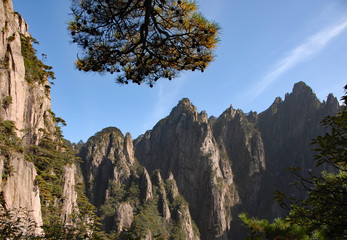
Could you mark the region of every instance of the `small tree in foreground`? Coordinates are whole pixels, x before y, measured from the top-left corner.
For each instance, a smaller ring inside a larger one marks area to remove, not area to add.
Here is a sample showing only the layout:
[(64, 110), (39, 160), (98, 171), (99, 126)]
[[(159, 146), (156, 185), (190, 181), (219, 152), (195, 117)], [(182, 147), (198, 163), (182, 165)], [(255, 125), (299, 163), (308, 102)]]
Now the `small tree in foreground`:
[[(330, 131), (324, 135), (320, 136), (313, 140), (313, 144), (317, 145), (315, 158), (317, 167), (325, 163), (336, 170), (332, 172), (328, 172), (324, 171), (318, 176), (303, 177), (297, 174), (298, 183), (306, 189), (308, 193), (307, 197), (303, 200), (291, 199), (281, 193), (277, 193), (277, 199), (281, 206), (289, 208), (289, 215), (285, 220), (277, 219), (271, 224), (267, 221), (254, 218), (248, 218), (246, 214), (241, 214), (240, 217), (248, 229), (249, 239), (263, 239), (263, 237), (270, 239), (342, 239), (347, 237), (347, 105), (347, 94), (342, 98), (344, 105), (336, 116), (328, 116), (321, 122), (324, 126), (329, 127)], [(345, 88), (347, 93), (347, 84)]]
[(213, 52), (219, 39), (218, 26), (204, 18), (197, 10), (197, 6), (193, 1), (185, 0), (73, 0), (72, 7), (73, 20), (69, 24), (69, 29), (73, 39), (83, 50), (76, 63), (77, 69), (86, 71), (118, 73), (117, 83), (126, 84), (130, 81), (137, 84), (146, 83), (152, 86), (159, 78), (166, 78), (170, 80), (177, 76), (178, 72), (184, 70), (198, 70), (203, 71), (213, 59)]

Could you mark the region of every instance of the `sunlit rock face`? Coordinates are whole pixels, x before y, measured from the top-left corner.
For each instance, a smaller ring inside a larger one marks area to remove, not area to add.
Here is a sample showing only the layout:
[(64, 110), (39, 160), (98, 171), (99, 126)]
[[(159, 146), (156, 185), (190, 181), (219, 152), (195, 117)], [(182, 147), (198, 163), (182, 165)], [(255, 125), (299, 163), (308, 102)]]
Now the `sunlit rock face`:
[(334, 115), (339, 107), (338, 100), (329, 94), (327, 101), (320, 102), (310, 88), (302, 82), (298, 82), (294, 87), (292, 93), (286, 95), (285, 100), (277, 98), (269, 109), (259, 114), (252, 112), (246, 114), (232, 106), (223, 112), (218, 118), (212, 117), (208, 119), (205, 112), (198, 113), (196, 107), (187, 99), (182, 99), (167, 117), (158, 122), (154, 128), (135, 140), (135, 155), (141, 164), (150, 172), (158, 168), (164, 178), (171, 174), (175, 177), (179, 191), (189, 203), (189, 207), (192, 216), (200, 230), (202, 239), (237, 239), (245, 236), (237, 215), (242, 212), (247, 212), (251, 215), (272, 219), (287, 213), (273, 202), (273, 193), (276, 189), (295, 195), (299, 194), (298, 190), (288, 185), (292, 180), (286, 168), (295, 165), (306, 169), (314, 167), (311, 139), (325, 132), (320, 123), (326, 115)]
[[(43, 136), (43, 132), (52, 134), (56, 131), (54, 117), (51, 109), (50, 90), (50, 84), (46, 76), (41, 79), (36, 79), (31, 76), (33, 81), (28, 83), (27, 76), (27, 70), (23, 53), (27, 50), (23, 44), (22, 39), (31, 37), (28, 31), (28, 26), (19, 13), (14, 12), (13, 5), (11, 0), (5, 0), (0, 2), (0, 27), (1, 31), (0, 38), (0, 121), (14, 121), (16, 136), (23, 140), (20, 147), (21, 151), (11, 150), (7, 156), (0, 152), (0, 173), (4, 176), (8, 172), (6, 178), (0, 180), (0, 191), (8, 210), (15, 212), (27, 213), (26, 217), (22, 214), (20, 217), (24, 222), (28, 220), (34, 222), (27, 225), (28, 229), (23, 229), (24, 234), (30, 228), (30, 224), (34, 223), (36, 227), (34, 231), (36, 235), (42, 235), (43, 231), (41, 228), (43, 222), (40, 199), (40, 190), (36, 182), (37, 174), (36, 168), (32, 162), (28, 162), (23, 150), (31, 145), (38, 145), (39, 141)], [(62, 219), (71, 213), (76, 204), (75, 180), (76, 166), (72, 164), (64, 167), (62, 176), (63, 200), (61, 215)]]
[[(39, 130), (44, 129), (50, 131), (54, 131), (54, 125), (51, 113), (51, 103), (49, 93), (49, 83), (47, 79), (43, 79), (40, 83), (38, 82), (28, 83), (25, 78), (26, 72), (22, 51), (21, 36), (30, 37), (28, 30), (28, 26), (22, 17), (18, 13), (14, 13), (12, 2), (9, 0), (0, 2), (0, 29), (2, 29), (2, 34), (0, 34), (0, 98), (1, 102), (0, 111), (0, 118), (3, 120), (9, 120), (14, 121), (18, 130), (18, 135), (22, 137), (27, 143), (36, 144), (42, 135)], [(5, 100), (11, 99), (9, 102)]]
[[(50, 99), (45, 95), (44, 86), (30, 86), (25, 80), (25, 71), (24, 60), (21, 51), (21, 44), (20, 35), (29, 36), (27, 25), (20, 15), (13, 12), (13, 6), (11, 1), (1, 1), (0, 6), (0, 29), (2, 29), (0, 36), (0, 120), (10, 120), (14, 122), (18, 130), (17, 135), (22, 138), (28, 143), (36, 143), (39, 136), (39, 127), (44, 129), (54, 126), (51, 118), (47, 120), (47, 124), (44, 123), (45, 116), (44, 115), (46, 110), (50, 109)], [(11, 166), (12, 170), (5, 182), (1, 180), (0, 190), (9, 210), (13, 210), (24, 209), (29, 212), (29, 218), (33, 219), (37, 226), (42, 226), (41, 208), (39, 194), (39, 190), (34, 182), (37, 173), (33, 164), (26, 161), (23, 153), (14, 153), (9, 156), (3, 156), (1, 152), (0, 161), (0, 173), (4, 174), (5, 162), (8, 161), (7, 165)], [(43, 230), (38, 227), (35, 231), (37, 234), (41, 234)]]

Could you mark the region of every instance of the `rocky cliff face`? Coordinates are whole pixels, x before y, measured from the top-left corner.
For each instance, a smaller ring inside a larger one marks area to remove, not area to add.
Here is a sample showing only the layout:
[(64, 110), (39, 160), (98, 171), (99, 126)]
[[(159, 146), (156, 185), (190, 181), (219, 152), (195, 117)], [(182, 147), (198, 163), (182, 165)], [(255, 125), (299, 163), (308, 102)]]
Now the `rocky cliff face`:
[(139, 162), (151, 172), (155, 169), (159, 169), (163, 176), (167, 177), (169, 173), (173, 174), (177, 182), (178, 190), (188, 202), (192, 217), (196, 222), (201, 233), (202, 239), (237, 239), (242, 237), (242, 230), (237, 215), (242, 212), (247, 212), (252, 215), (271, 219), (285, 214), (284, 210), (278, 207), (273, 201), (273, 192), (277, 189), (290, 194), (300, 194), (295, 189), (288, 186), (291, 181), (290, 175), (285, 169), (291, 166), (298, 166), (304, 169), (313, 168), (314, 164), (310, 143), (313, 138), (323, 133), (320, 121), (327, 115), (334, 115), (338, 109), (338, 101), (331, 94), (323, 104), (318, 100), (310, 88), (300, 81), (295, 85), (291, 94), (287, 94), (284, 102), (278, 97), (269, 109), (259, 114), (252, 112), (246, 114), (231, 107), (217, 118), (212, 117), (208, 120), (205, 112), (198, 113), (196, 109), (188, 99), (183, 99), (167, 118), (161, 120), (152, 130), (147, 132), (135, 141), (135, 155)]
[[(133, 142), (129, 134), (124, 135), (116, 128), (106, 128), (92, 137), (82, 147), (79, 154), (82, 159), (81, 170), (75, 163), (72, 155), (64, 145), (57, 124), (59, 120), (50, 109), (49, 84), (48, 78), (53, 76), (49, 68), (36, 58), (31, 44), (32, 40), (26, 23), (18, 13), (14, 13), (11, 0), (3, 0), (0, 4), (0, 133), (0, 215), (5, 210), (16, 210), (23, 222), (22, 226), (23, 232), (30, 231), (30, 221), (35, 222), (34, 235), (43, 234), (42, 224), (46, 224), (46, 236), (60, 237), (67, 232), (58, 232), (54, 227), (57, 222), (74, 228), (74, 232), (85, 229), (84, 236), (90, 237), (94, 220), (91, 214), (93, 208), (83, 194), (84, 184), (89, 201), (94, 204), (106, 232), (111, 233), (111, 238), (126, 239), (242, 239), (243, 235), (238, 216), (240, 212), (247, 212), (251, 215), (271, 219), (286, 213), (273, 202), (273, 190), (280, 189), (288, 194), (301, 195), (298, 191), (288, 184), (291, 180), (290, 175), (285, 169), (290, 166), (298, 166), (307, 169), (313, 168), (313, 155), (310, 144), (312, 138), (325, 133), (320, 124), (324, 116), (335, 114), (339, 107), (338, 101), (331, 95), (321, 104), (310, 88), (302, 82), (295, 84), (292, 93), (286, 95), (284, 100), (277, 98), (269, 109), (259, 114), (252, 112), (247, 114), (230, 107), (217, 118), (209, 118), (204, 111), (199, 113), (188, 99), (181, 100), (167, 118), (160, 120), (155, 127)], [(74, 213), (78, 215), (74, 222), (70, 218)]]
[(172, 173), (177, 182), (178, 190), (190, 204), (189, 206), (193, 218), (199, 227), (201, 236), (227, 238), (226, 234), (230, 228), (231, 216), (231, 206), (238, 202), (238, 193), (234, 191), (233, 178), (233, 172), (229, 161), (222, 158), (222, 154), (213, 135), (212, 129), (209, 123), (205, 112), (198, 113), (196, 109), (188, 99), (183, 99), (172, 111), (168, 117), (162, 120), (154, 127), (152, 131), (148, 131), (136, 145), (136, 157), (150, 172), (158, 168), (165, 179)]
[(32, 38), (28, 32), (28, 26), (20, 15), (14, 12), (12, 2), (8, 0), (0, 2), (0, 26), (1, 30), (0, 39), (0, 98), (1, 102), (0, 111), (0, 118), (3, 120), (9, 120), (14, 121), (18, 130), (17, 134), (29, 144), (37, 144), (42, 134), (39, 130), (41, 128), (54, 132), (54, 123), (51, 112), (51, 106), (49, 94), (49, 83), (47, 77), (42, 79), (38, 79), (34, 82), (29, 83), (27, 80), (27, 70), (25, 64), (26, 60), (22, 53), (27, 49), (23, 49), (23, 40)]
[[(49, 76), (53, 77), (50, 67), (46, 66), (35, 57), (35, 52), (32, 46), (32, 39), (28, 31), (28, 26), (20, 15), (13, 10), (12, 0), (5, 0), (0, 2), (0, 122), (1, 128), (0, 151), (0, 171), (2, 178), (0, 182), (1, 202), (2, 206), (13, 212), (28, 213), (26, 217), (20, 217), (29, 224), (35, 224), (34, 234), (39, 235), (44, 233), (41, 227), (48, 212), (42, 211), (42, 202), (47, 203), (50, 207), (46, 198), (48, 194), (53, 194), (52, 202), (57, 202), (64, 199), (60, 207), (62, 220), (72, 212), (72, 207), (77, 205), (77, 198), (75, 190), (75, 166), (72, 164), (61, 166), (62, 179), (57, 180), (57, 185), (50, 185), (56, 175), (48, 166), (46, 173), (42, 164), (43, 158), (55, 164), (52, 153), (60, 153), (64, 155), (66, 150), (60, 147), (61, 139), (54, 114), (51, 110)], [(54, 195), (55, 187), (62, 189), (62, 193)], [(43, 189), (45, 183), (47, 188)]]
[[(321, 104), (310, 88), (301, 81), (295, 85), (291, 94), (287, 94), (284, 102), (278, 97), (269, 109), (259, 114), (252, 112), (245, 114), (240, 110), (236, 110), (231, 106), (217, 118), (208, 118), (205, 112), (198, 113), (196, 107), (187, 99), (182, 99), (167, 117), (158, 122), (156, 126), (134, 141), (135, 151), (128, 134), (125, 138), (117, 128), (107, 128), (93, 136), (82, 149), (83, 169), (88, 191), (88, 196), (98, 209), (106, 230), (115, 229), (124, 237), (135, 236), (150, 240), (154, 235), (165, 236), (165, 230), (170, 236), (174, 233), (160, 228), (138, 227), (149, 221), (144, 215), (159, 216), (162, 227), (171, 222), (177, 222), (183, 231), (186, 240), (198, 237), (193, 230), (192, 219), (197, 223), (202, 239), (239, 239), (245, 237), (238, 216), (241, 212), (247, 212), (251, 215), (271, 219), (287, 213), (273, 202), (273, 191), (280, 190), (291, 195), (301, 195), (298, 191), (289, 185), (291, 178), (286, 169), (291, 166), (298, 166), (304, 169), (313, 168), (314, 164), (310, 143), (313, 138), (324, 133), (320, 123), (324, 116), (335, 114), (339, 107), (338, 101), (331, 95)], [(184, 207), (177, 211), (177, 197)], [(154, 202), (156, 208), (149, 208)]]
[(106, 232), (114, 231), (123, 239), (133, 238), (140, 239), (151, 239), (154, 237), (161, 237), (165, 239), (170, 235), (176, 235), (183, 239), (198, 239), (199, 234), (194, 225), (190, 215), (189, 209), (187, 204), (178, 191), (175, 180), (172, 175), (165, 181), (163, 180), (160, 172), (153, 172), (152, 176), (148, 173), (147, 169), (140, 166), (135, 157), (132, 140), (129, 134), (124, 137), (122, 133), (117, 128), (111, 127), (103, 130), (89, 139), (85, 145), (81, 148), (80, 155), (83, 161), (82, 166), (86, 185), (87, 195), (92, 203), (97, 207), (97, 211), (103, 222), (103, 227)]

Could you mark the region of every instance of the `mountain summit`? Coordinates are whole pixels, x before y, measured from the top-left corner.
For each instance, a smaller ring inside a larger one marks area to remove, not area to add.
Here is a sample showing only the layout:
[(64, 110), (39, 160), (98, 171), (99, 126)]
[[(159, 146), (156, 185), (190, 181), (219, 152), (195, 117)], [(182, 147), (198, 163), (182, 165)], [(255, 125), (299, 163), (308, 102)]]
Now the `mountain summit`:
[(217, 118), (207, 121), (207, 114), (203, 112), (198, 114), (196, 107), (187, 99), (182, 99), (169, 116), (159, 122), (152, 130), (147, 132), (143, 137), (135, 141), (135, 155), (139, 162), (151, 172), (158, 168), (165, 179), (171, 173), (176, 180), (179, 191), (188, 202), (192, 217), (197, 224), (201, 234), (201, 239), (223, 239), (238, 238), (242, 236), (241, 226), (237, 216), (241, 212), (245, 211), (255, 216), (259, 216), (271, 219), (287, 213), (272, 201), (274, 190), (279, 189), (292, 194), (299, 194), (289, 186), (291, 178), (285, 169), (293, 165), (308, 168), (314, 168), (313, 157), (310, 143), (313, 138), (325, 132), (319, 124), (325, 115), (334, 115), (339, 107), (337, 99), (330, 96), (326, 102), (321, 103), (310, 88), (303, 81), (295, 84), (292, 93), (287, 94), (284, 101), (277, 97), (270, 108), (259, 114), (253, 112), (246, 114), (231, 107), (226, 110)]
[[(308, 170), (314, 167), (311, 140), (325, 131), (319, 123), (326, 115), (335, 115), (339, 108), (338, 100), (331, 93), (326, 101), (320, 102), (310, 87), (302, 81), (294, 85), (292, 93), (286, 94), (284, 100), (277, 98), (269, 108), (261, 113), (252, 112), (246, 113), (231, 106), (217, 118), (208, 116), (205, 111), (199, 112), (189, 99), (183, 98), (166, 118), (159, 121), (153, 128), (135, 140), (115, 127), (105, 128), (71, 150), (67, 147), (59, 126), (64, 121), (56, 116), (51, 110), (49, 77), (53, 77), (50, 68), (38, 60), (31, 44), (33, 40), (27, 31), (28, 26), (18, 13), (14, 13), (11, 0), (0, 2), (0, 26), (2, 30), (0, 37), (0, 171), (0, 217), (2, 222), (0, 234), (7, 233), (9, 225), (13, 235), (4, 238), (33, 238), (38, 236), (53, 239), (69, 238), (76, 235), (84, 239), (158, 239), (211, 240), (244, 239), (244, 233), (238, 216), (242, 211), (261, 218), (271, 219), (287, 215), (286, 211), (273, 202), (273, 190), (280, 190), (288, 194), (298, 196), (302, 194), (290, 184), (292, 180), (286, 168), (294, 165)], [(101, 230), (97, 228), (98, 218), (101, 223)], [(79, 158), (74, 156), (73, 149)]]

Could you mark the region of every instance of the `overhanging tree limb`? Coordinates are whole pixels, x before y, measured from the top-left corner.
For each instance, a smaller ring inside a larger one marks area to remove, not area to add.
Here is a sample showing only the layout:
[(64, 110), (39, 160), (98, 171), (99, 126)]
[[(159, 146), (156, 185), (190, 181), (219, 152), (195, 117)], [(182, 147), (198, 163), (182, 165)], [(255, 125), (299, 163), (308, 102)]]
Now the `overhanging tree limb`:
[(133, 82), (138, 84), (146, 83), (152, 86), (159, 78), (166, 78), (170, 80), (178, 75), (181, 70), (204, 70), (213, 59), (213, 52), (219, 39), (219, 28), (216, 23), (209, 22), (197, 12), (197, 7), (192, 1), (160, 0), (73, 0), (72, 9), (73, 20), (68, 24), (74, 43), (78, 44), (82, 50), (76, 64), (79, 70), (87, 71), (117, 73), (119, 83)]

